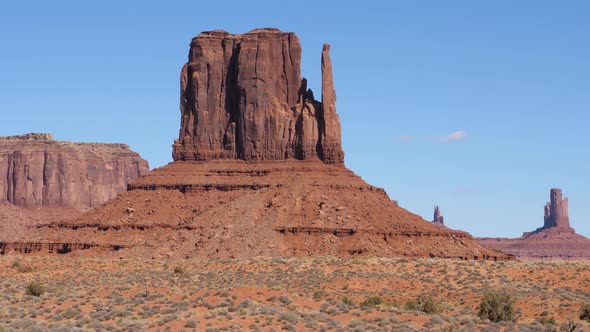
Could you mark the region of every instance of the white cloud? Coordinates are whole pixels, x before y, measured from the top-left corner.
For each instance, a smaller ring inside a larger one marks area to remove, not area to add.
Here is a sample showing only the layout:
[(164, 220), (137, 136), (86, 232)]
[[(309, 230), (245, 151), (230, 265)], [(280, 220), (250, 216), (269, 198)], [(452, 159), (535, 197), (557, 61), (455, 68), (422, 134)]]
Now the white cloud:
[(466, 138), (468, 136), (467, 135), (466, 131), (462, 130), (458, 130), (450, 134), (450, 135), (439, 137), (436, 139), (440, 142), (449, 142), (458, 141)]

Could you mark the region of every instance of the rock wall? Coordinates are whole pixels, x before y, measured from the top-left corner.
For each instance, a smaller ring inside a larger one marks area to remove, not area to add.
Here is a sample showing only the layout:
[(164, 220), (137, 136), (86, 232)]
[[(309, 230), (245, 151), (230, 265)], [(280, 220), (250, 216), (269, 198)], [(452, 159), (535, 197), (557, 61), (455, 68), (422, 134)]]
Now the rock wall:
[(331, 164), (342, 164), (345, 158), (341, 146), (340, 122), (335, 107), (336, 97), (333, 84), (329, 45), (324, 45), (322, 53), (322, 102), (315, 100), (312, 91), (307, 89), (307, 83), (300, 75), (301, 45), (295, 33), (286, 33), (276, 29), (267, 28), (254, 30), (242, 35), (235, 35), (219, 30), (201, 33), (191, 41), (188, 63), (181, 70), (181, 127), (179, 135), (173, 146), (173, 160), (178, 161), (223, 159), (264, 160), (279, 160), (293, 158), (301, 160), (316, 158)]
[(67, 207), (83, 210), (97, 206), (127, 189), (127, 184), (145, 174), (149, 171), (148, 163), (126, 145), (120, 144), (78, 143), (55, 141), (50, 134), (26, 134), (28, 135), (0, 137), (0, 203), (7, 202), (23, 207)]

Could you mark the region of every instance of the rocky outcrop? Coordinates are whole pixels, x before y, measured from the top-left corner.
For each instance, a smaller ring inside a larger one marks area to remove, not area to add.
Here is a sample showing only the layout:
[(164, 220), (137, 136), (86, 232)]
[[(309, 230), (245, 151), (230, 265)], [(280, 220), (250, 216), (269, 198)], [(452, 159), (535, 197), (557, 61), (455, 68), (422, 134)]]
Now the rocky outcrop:
[(317, 158), (328, 164), (343, 164), (344, 154), (341, 147), (340, 124), (335, 107), (336, 98), (333, 84), (331, 63), (329, 55), (329, 45), (324, 45), (322, 53), (322, 102), (315, 100), (312, 90), (307, 89), (307, 81), (300, 75), (301, 47), (298, 37), (293, 33), (286, 33), (276, 29), (267, 28), (254, 30), (246, 34), (236, 35), (219, 30), (201, 33), (191, 41), (188, 63), (181, 70), (181, 127), (178, 140), (173, 144), (173, 160), (178, 161), (225, 159), (264, 160), (280, 160), (292, 158), (302, 160)]
[(444, 218), (441, 214), (440, 211), (440, 207), (435, 205), (434, 210), (434, 214), (432, 222), (435, 223), (439, 223), (443, 225), (444, 225)]
[(543, 229), (546, 229), (554, 227), (561, 227), (570, 228), (569, 220), (568, 203), (568, 198), (562, 199), (562, 193), (561, 189), (556, 188), (552, 188), (550, 192), (550, 201), (546, 203), (544, 211), (544, 224)]
[(83, 210), (97, 206), (126, 190), (127, 184), (149, 172), (148, 163), (126, 145), (122, 144), (79, 143), (55, 141), (50, 134), (26, 134), (28, 135), (0, 137), (0, 203), (9, 202), (17, 206), (30, 208), (47, 207), (73, 208)]
[(444, 216), (441, 215), (440, 208), (439, 206), (435, 205), (434, 208), (434, 215), (431, 224), (440, 228), (447, 229), (449, 228), (444, 225)]
[(128, 186), (127, 192), (74, 220), (40, 226), (22, 242), (40, 248), (38, 243), (84, 243), (86, 253), (99, 248), (121, 248), (116, 256), (225, 258), (232, 257), (333, 255), (341, 256), (368, 255), (387, 257), (438, 257), (464, 259), (509, 260), (512, 256), (480, 246), (468, 233), (441, 229), (399, 206), (382, 189), (370, 185), (343, 165), (343, 155), (340, 145), (340, 127), (335, 108), (336, 95), (334, 91), (328, 45), (322, 51), (322, 103), (316, 101), (299, 75), (300, 45), (296, 35), (272, 29), (261, 29), (242, 35), (232, 35), (222, 31), (206, 32), (193, 39), (188, 64), (184, 66), (181, 81), (181, 107), (182, 115), (180, 137), (174, 144), (174, 162), (154, 170)]
[(550, 201), (544, 207), (544, 225), (532, 232), (524, 232), (520, 238), (477, 238), (478, 242), (488, 247), (495, 248), (522, 258), (543, 259), (590, 259), (590, 239), (576, 233), (574, 228), (570, 227), (568, 209), (568, 202), (567, 198), (562, 198), (562, 193), (561, 189), (555, 188), (550, 189)]

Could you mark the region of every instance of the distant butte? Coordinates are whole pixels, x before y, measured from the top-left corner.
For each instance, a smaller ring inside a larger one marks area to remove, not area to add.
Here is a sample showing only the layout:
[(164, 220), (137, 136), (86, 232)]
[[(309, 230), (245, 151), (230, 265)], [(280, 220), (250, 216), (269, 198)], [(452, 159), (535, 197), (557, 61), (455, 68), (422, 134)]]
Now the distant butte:
[(576, 233), (574, 228), (570, 227), (568, 208), (568, 198), (562, 198), (562, 190), (554, 187), (550, 192), (550, 200), (544, 207), (544, 225), (532, 232), (524, 232), (520, 238), (477, 238), (478, 242), (486, 246), (498, 249), (524, 259), (590, 259), (590, 239)]
[(149, 172), (148, 163), (124, 144), (86, 143), (56, 141), (51, 134), (41, 133), (31, 133), (17, 136), (0, 136), (0, 203), (7, 201), (17, 206), (32, 208), (37, 207), (66, 207), (84, 210), (97, 206), (126, 190), (127, 184)]
[(35, 224), (80, 216), (82, 212), (99, 205), (125, 191), (129, 183), (148, 173), (148, 163), (126, 145), (122, 144), (84, 143), (56, 141), (50, 133), (31, 133), (17, 136), (0, 136), (0, 240), (13, 240), (27, 233), (27, 227)]
[(236, 35), (218, 30), (202, 33), (191, 40), (188, 61), (181, 70), (180, 99), (181, 124), (178, 138), (173, 143), (173, 162), (128, 185), (128, 191), (77, 219), (40, 227), (24, 241), (4, 245), (4, 252), (100, 252), (145, 257), (183, 257), (224, 258), (239, 257), (333, 255), (339, 256), (372, 255), (386, 257), (432, 257), (488, 260), (507, 260), (513, 257), (479, 245), (468, 233), (440, 229), (394, 203), (382, 189), (370, 185), (345, 167), (341, 141), (329, 46), (325, 44), (321, 52), (322, 92), (318, 101), (300, 73), (301, 47), (296, 34), (267, 28)]

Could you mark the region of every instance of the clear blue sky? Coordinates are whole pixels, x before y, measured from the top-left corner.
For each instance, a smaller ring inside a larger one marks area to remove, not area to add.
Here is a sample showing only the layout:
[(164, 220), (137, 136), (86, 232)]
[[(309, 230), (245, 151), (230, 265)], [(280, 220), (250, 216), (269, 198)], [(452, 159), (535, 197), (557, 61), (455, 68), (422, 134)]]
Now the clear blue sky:
[(550, 187), (561, 187), (570, 200), (570, 223), (583, 235), (590, 236), (590, 151), (590, 3), (586, 1), (365, 1), (298, 1), (207, 1), (4, 1), (0, 6), (0, 136), (34, 132), (51, 132), (60, 140), (127, 143), (156, 167), (171, 161), (171, 145), (179, 130), (179, 72), (187, 57), (190, 39), (201, 31), (219, 29), (241, 34), (257, 27), (274, 27), (298, 33), (303, 47), (302, 71), (316, 94), (320, 93), (320, 58), (322, 43), (330, 43), (347, 166), (373, 185), (383, 187), (400, 205), (431, 220), (433, 204), (440, 204), (448, 225), (481, 236), (518, 236), (543, 225), (543, 204), (548, 200)]

